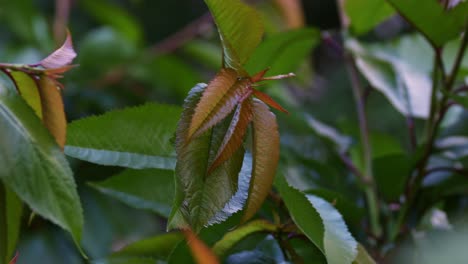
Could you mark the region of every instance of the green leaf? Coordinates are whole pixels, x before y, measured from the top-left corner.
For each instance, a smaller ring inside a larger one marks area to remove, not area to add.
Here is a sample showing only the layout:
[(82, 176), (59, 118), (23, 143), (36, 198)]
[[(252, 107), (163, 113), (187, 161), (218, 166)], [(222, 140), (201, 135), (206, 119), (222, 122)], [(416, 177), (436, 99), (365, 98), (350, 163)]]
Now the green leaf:
[(41, 100), (38, 88), (33, 78), (29, 75), (25, 73), (17, 71), (11, 71), (10, 74), (14, 81), (16, 87), (19, 93), (28, 104), (34, 111), (42, 121), (42, 111)]
[(344, 9), (347, 15), (350, 20), (350, 27), (353, 33), (360, 35), (366, 33), (382, 22), (389, 17), (395, 12), (393, 8), (384, 0), (345, 0), (344, 3)]
[(398, 111), (407, 116), (412, 116), (420, 118), (428, 118), (430, 107), (431, 84), (430, 71), (431, 59), (433, 55), (430, 47), (426, 41), (420, 37), (416, 36), (410, 36), (401, 38), (390, 44), (382, 45), (383, 44), (365, 45), (360, 43), (355, 40), (348, 40), (346, 44), (347, 48), (355, 55), (357, 67), (373, 87), (382, 93)]
[(220, 0), (205, 0), (213, 16), (218, 29), (223, 47), (223, 65), (234, 69), (241, 70), (241, 66), (248, 60), (261, 40), (264, 30), (259, 14), (252, 8), (243, 3), (241, 0), (232, 0), (228, 1)]
[(169, 217), (171, 207), (174, 197), (174, 192), (175, 188), (174, 183), (174, 175), (173, 171), (157, 169), (149, 169), (139, 170), (127, 169), (127, 170), (104, 181), (90, 184), (100, 191), (123, 202), (132, 207), (139, 209), (145, 209), (153, 211), (164, 217)]
[(443, 5), (436, 0), (387, 0), (390, 4), (431, 42), (436, 46), (441, 46), (446, 43), (446, 42), (455, 38), (465, 29), (468, 18), (468, 2), (464, 1), (448, 11), (444, 10)]
[(71, 170), (65, 157), (55, 142), (31, 108), (18, 96), (13, 93), (9, 95), (5, 94), (0, 94), (0, 126), (2, 130), (0, 137), (0, 159), (2, 163), (0, 170), (0, 178), (8, 188), (13, 191), (38, 214), (50, 220), (71, 233), (76, 242), (80, 241), (83, 222), (82, 210)]
[(373, 159), (373, 174), (375, 178), (379, 192), (386, 201), (398, 201), (403, 192), (404, 192), (407, 179), (410, 175), (413, 165), (411, 158), (404, 154), (393, 154), (384, 156)]
[(357, 252), (357, 242), (350, 234), (342, 217), (336, 209), (330, 204), (321, 198), (313, 195), (306, 195), (295, 189), (289, 186), (284, 177), (279, 177), (275, 185), (278, 189), (290, 213), (293, 220), (302, 231), (322, 252), (325, 256), (328, 263), (351, 263), (356, 258)]
[(355, 260), (354, 260), (353, 264), (374, 264), (376, 263), (368, 253), (364, 247), (360, 244), (358, 244), (357, 250), (358, 248), (358, 253)]
[(251, 75), (269, 67), (272, 69), (269, 72), (270, 75), (277, 75), (296, 71), (302, 62), (304, 62), (313, 49), (320, 42), (320, 34), (318, 30), (311, 28), (305, 28), (279, 33), (268, 37), (259, 45), (246, 64), (245, 68)]
[(237, 228), (230, 232), (225, 234), (222, 239), (217, 242), (213, 247), (213, 250), (215, 254), (221, 257), (226, 255), (227, 252), (236, 244), (248, 236), (258, 232), (262, 232), (275, 233), (277, 229), (275, 225), (270, 223), (263, 220), (255, 220)]
[(70, 156), (76, 158), (103, 165), (122, 166), (136, 169), (149, 168), (174, 169), (175, 165), (175, 157), (173, 147), (171, 142), (181, 110), (175, 106), (150, 103), (141, 106), (111, 111), (99, 116), (89, 117), (72, 122), (68, 128), (67, 146), (65, 146), (65, 153)]
[(21, 224), (21, 218), (23, 206), (21, 202), (18, 197), (14, 193), (9, 190), (0, 182), (0, 261), (7, 263), (13, 257), (19, 237)]
[(253, 99), (253, 109), (254, 113), (253, 117), (252, 142), (252, 149), (253, 161), (252, 174), (249, 192), (242, 220), (244, 222), (253, 217), (260, 208), (271, 189), (274, 179), (279, 159), (280, 149), (280, 139), (278, 130), (278, 126), (275, 115), (269, 110), (268, 106), (259, 100)]
[(213, 161), (228, 129), (232, 116), (227, 118), (222, 122), (206, 132), (199, 137), (193, 139), (189, 142), (186, 141), (191, 121), (194, 114), (195, 108), (207, 86), (204, 84), (199, 84), (192, 89), (185, 101), (182, 116), (179, 122), (176, 134), (176, 147), (177, 155), (176, 178), (176, 196), (174, 204), (168, 224), (168, 229), (179, 228), (185, 229), (190, 227), (197, 232), (211, 220), (228, 202), (237, 190), (238, 177), (242, 164), (244, 153), (244, 149), (240, 148), (229, 160), (222, 164), (210, 173), (206, 172)]

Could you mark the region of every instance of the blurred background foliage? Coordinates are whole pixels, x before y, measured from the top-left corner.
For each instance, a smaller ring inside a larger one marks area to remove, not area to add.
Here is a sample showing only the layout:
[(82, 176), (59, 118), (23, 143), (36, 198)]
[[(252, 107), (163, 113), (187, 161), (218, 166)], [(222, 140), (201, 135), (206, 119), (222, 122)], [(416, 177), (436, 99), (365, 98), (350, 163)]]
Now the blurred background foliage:
[[(78, 56), (74, 63), (80, 64), (66, 75), (64, 97), (67, 116), (69, 121), (115, 109), (142, 104), (149, 101), (181, 105), (189, 90), (197, 83), (210, 80), (221, 64), (221, 50), (218, 35), (204, 2), (199, 0), (160, 1), (139, 0), (0, 0), (0, 58), (2, 62), (22, 63), (37, 61), (53, 50), (63, 39), (63, 26), (67, 25), (72, 34)], [(371, 246), (378, 242), (368, 237), (363, 224), (365, 203), (358, 183), (343, 162), (341, 153), (348, 152), (359, 167), (359, 129), (350, 86), (340, 51), (328, 42), (322, 41), (321, 34), (326, 32), (336, 39), (340, 23), (336, 1), (322, 0), (306, 0), (293, 7), (287, 5), (297, 1), (265, 0), (248, 1), (260, 11), (266, 27), (266, 40), (276, 38), (275, 43), (282, 42), (281, 53), (261, 54), (255, 65), (246, 66), (251, 73), (260, 70), (259, 66), (272, 66), (272, 74), (296, 72), (297, 78), (260, 87), (289, 110), (290, 115), (278, 114), (281, 133), (281, 162), (290, 183), (299, 189), (335, 201), (339, 197), (338, 209), (342, 213), (351, 232), (361, 243)], [(85, 227), (82, 247), (91, 260), (102, 259), (132, 242), (165, 232), (167, 211), (139, 210), (132, 208), (126, 198), (116, 199), (115, 189), (131, 187), (118, 185), (117, 179), (113, 183), (108, 177), (121, 173), (121, 168), (100, 166), (70, 158), (84, 209)], [(396, 202), (404, 187), (404, 178), (399, 179), (397, 175), (407, 175), (412, 162), (408, 154), (411, 149), (406, 117), (398, 112), (384, 95), (366, 86), (367, 111), (374, 151), (375, 172), (380, 192), (386, 203), (384, 214), (391, 215), (392, 204)], [(23, 227), (19, 247), (20, 257), (17, 264), (39, 263), (62, 264), (85, 263), (67, 233), (37, 216), (28, 224), (29, 213), (23, 213)], [(370, 31), (357, 20), (354, 31), (365, 33), (359, 38), (376, 47), (364, 49), (370, 53), (380, 48), (394, 54), (401, 51), (400, 57), (413, 56), (412, 61), (427, 67), (427, 56), (412, 29), (403, 19), (394, 15)], [(445, 173), (436, 174), (426, 180), (434, 182), (446, 182), (443, 186), (427, 184), (427, 199), (435, 201), (428, 206), (440, 208), (449, 219), (459, 219), (451, 225), (452, 230), (466, 221), (466, 209), (468, 205), (466, 177), (455, 178)], [(232, 250), (235, 255), (228, 258), (226, 263), (239, 263), (246, 259), (253, 263), (279, 263), (284, 261), (279, 247), (271, 237), (259, 236), (245, 241)], [(460, 153), (468, 147), (466, 113), (461, 107), (449, 115), (453, 118), (445, 123), (449, 135), (456, 135), (465, 144)], [(421, 250), (431, 250), (430, 235), (416, 236), (413, 240), (419, 241)], [(455, 160), (441, 157), (433, 164), (465, 164), (467, 158)], [(170, 208), (172, 192), (158, 189), (162, 201)], [(321, 258), (308, 247), (303, 247), (306, 259)], [(289, 36), (279, 33), (305, 27), (307, 31), (288, 32)], [(423, 122), (416, 119), (416, 133), (420, 133)], [(450, 196), (449, 200), (441, 203), (439, 196)], [(131, 177), (130, 171), (118, 177)], [(271, 56), (276, 58), (274, 65), (270, 65)], [(422, 230), (432, 229), (422, 226)], [(268, 209), (264, 213), (268, 218)]]

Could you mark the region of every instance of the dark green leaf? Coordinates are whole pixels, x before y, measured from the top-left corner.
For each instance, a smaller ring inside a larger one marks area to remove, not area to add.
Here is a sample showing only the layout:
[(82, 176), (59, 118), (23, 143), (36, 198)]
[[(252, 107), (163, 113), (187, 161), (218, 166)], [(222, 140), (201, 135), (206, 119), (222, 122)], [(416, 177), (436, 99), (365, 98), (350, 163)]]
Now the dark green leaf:
[(83, 222), (82, 210), (71, 170), (62, 152), (31, 108), (18, 96), (13, 93), (9, 95), (3, 93), (0, 86), (0, 126), (2, 130), (0, 137), (0, 159), (2, 163), (0, 170), (0, 177), (7, 187), (13, 191), (37, 213), (72, 233), (76, 242), (80, 241)]
[(405, 185), (407, 180), (410, 175), (413, 166), (411, 158), (404, 154), (394, 154), (375, 158), (373, 161), (373, 174), (375, 178), (377, 185), (378, 190), (385, 200), (390, 201), (398, 201), (400, 196), (402, 195), (405, 189)]
[(5, 188), (5, 187), (0, 181), (0, 261), (7, 263), (13, 257), (17, 244), (20, 232), (21, 222), (21, 217), (23, 206), (21, 202), (17, 196), (12, 192)]
[(393, 8), (383, 0), (345, 0), (344, 3), (344, 8), (347, 15), (350, 21), (350, 27), (352, 32), (358, 35), (363, 34), (369, 31), (389, 17), (395, 12)]
[(64, 152), (70, 156), (98, 164), (128, 167), (137, 169), (150, 168), (173, 169), (175, 165), (175, 158), (173, 146), (171, 142), (177, 123), (177, 119), (180, 115), (180, 108), (175, 106), (149, 103), (145, 105), (108, 112), (101, 116), (94, 116), (75, 121), (70, 124), (68, 130), (67, 145)]
[(222, 164), (209, 174), (207, 171), (209, 166), (214, 160), (228, 128), (232, 117), (229, 117), (205, 133), (189, 142), (186, 141), (190, 124), (196, 107), (207, 85), (200, 84), (193, 88), (189, 95), (185, 100), (183, 113), (177, 128), (176, 147), (178, 161), (176, 168), (176, 196), (175, 201), (168, 225), (168, 229), (179, 228), (186, 228), (190, 227), (197, 231), (209, 223), (212, 218), (225, 206), (237, 190), (238, 175), (241, 168), (244, 154), (244, 149), (240, 148), (229, 160)]
[(174, 185), (174, 171), (155, 169), (149, 169), (139, 170), (127, 169), (127, 170), (104, 181), (96, 183), (91, 183), (91, 185), (100, 191), (121, 201), (137, 209), (147, 209), (155, 212), (164, 217), (169, 217), (171, 207), (174, 197), (175, 186)]

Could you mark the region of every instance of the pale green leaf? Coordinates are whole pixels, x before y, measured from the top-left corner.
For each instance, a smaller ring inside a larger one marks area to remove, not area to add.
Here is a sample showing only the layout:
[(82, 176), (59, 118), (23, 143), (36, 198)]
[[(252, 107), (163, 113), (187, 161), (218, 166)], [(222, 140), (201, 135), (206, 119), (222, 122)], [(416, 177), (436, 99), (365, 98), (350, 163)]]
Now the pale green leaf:
[(149, 168), (174, 169), (175, 165), (175, 155), (173, 146), (171, 142), (181, 110), (175, 106), (150, 103), (141, 106), (111, 111), (99, 116), (89, 117), (72, 122), (68, 128), (67, 146), (65, 148), (65, 153), (70, 156), (91, 162), (103, 165), (122, 166), (136, 169)]

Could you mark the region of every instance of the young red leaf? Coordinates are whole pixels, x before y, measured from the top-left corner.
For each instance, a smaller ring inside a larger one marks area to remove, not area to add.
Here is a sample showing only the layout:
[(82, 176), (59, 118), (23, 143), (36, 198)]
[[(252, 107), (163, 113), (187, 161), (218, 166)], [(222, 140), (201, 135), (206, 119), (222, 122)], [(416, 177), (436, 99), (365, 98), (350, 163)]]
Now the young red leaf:
[(76, 56), (76, 53), (73, 48), (72, 39), (70, 34), (67, 30), (67, 36), (65, 41), (61, 47), (56, 50), (51, 54), (47, 57), (40, 61), (38, 64), (47, 69), (51, 69), (60, 68), (64, 66), (69, 65)]
[(62, 97), (60, 90), (55, 80), (51, 78), (46, 76), (42, 76), (39, 81), (39, 91), (41, 100), (43, 121), (44, 125), (54, 137), (56, 140), (58, 145), (63, 149), (66, 139), (66, 128), (67, 124)]
[(196, 106), (188, 132), (188, 140), (193, 136), (197, 137), (229, 115), (245, 93), (250, 84), (249, 79), (238, 80), (237, 72), (231, 69), (222, 69), (209, 84), (205, 90), (200, 101)]
[(9, 263), (10, 264), (16, 264), (18, 257), (19, 253), (18, 255), (18, 251), (13, 258)]
[(255, 96), (262, 101), (272, 107), (287, 114), (289, 114), (289, 112), (276, 102), (269, 96), (266, 94), (257, 90), (253, 89), (253, 92), (254, 96)]
[(271, 189), (279, 159), (280, 141), (276, 117), (263, 102), (255, 99), (253, 101), (253, 140), (252, 144), (253, 164), (252, 175), (245, 210), (241, 222), (245, 222), (255, 215)]
[(208, 170), (208, 174), (232, 156), (242, 144), (244, 137), (246, 131), (252, 119), (252, 102), (250, 99), (246, 99), (240, 104), (237, 107), (228, 130), (219, 149), (215, 159)]
[(197, 263), (202, 264), (218, 264), (220, 263), (217, 258), (216, 256), (210, 248), (202, 241), (190, 230), (183, 230), (184, 234), (193, 256)]

